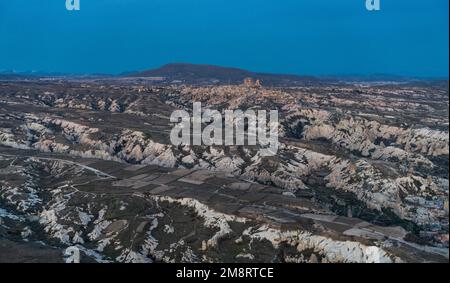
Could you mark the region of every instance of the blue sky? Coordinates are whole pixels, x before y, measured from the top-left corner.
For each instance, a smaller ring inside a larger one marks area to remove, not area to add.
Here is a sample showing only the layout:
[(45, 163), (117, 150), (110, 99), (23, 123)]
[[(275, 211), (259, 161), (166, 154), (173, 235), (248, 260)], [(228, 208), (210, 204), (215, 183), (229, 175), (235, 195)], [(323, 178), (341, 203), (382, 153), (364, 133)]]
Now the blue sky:
[(255, 71), (315, 75), (382, 74), (434, 77), (448, 77), (449, 43), (448, 32), (448, 0), (381, 0), (381, 11), (370, 12), (365, 9), (365, 0), (94, 0), (81, 0), (81, 11), (70, 12), (65, 9), (65, 0), (0, 0), (0, 70), (37, 70), (51, 72), (90, 73), (117, 73), (154, 68), (166, 63), (177, 62), (200, 63), (239, 67)]

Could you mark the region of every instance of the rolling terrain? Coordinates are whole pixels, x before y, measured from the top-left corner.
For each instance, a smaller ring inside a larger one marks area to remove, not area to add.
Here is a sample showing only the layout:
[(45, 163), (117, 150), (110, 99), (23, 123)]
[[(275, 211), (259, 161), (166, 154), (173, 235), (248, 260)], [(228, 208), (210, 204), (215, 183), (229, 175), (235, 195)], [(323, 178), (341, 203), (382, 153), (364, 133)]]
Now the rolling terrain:
[[(83, 262), (448, 262), (448, 161), (449, 157), (448, 112), (448, 82), (410, 82), (386, 83), (329, 81), (306, 77), (260, 74), (237, 69), (176, 64), (152, 71), (129, 74), (125, 77), (91, 78), (39, 78), (0, 81), (0, 261), (44, 262), (65, 261), (64, 250), (73, 245), (81, 249)], [(173, 125), (168, 121), (172, 111), (181, 109), (191, 111), (193, 102), (200, 102), (207, 108), (220, 110), (251, 109), (279, 110), (280, 116), (280, 149), (275, 157), (260, 156), (256, 146), (173, 146), (168, 138)], [(241, 82), (247, 77), (261, 81), (262, 85)], [(164, 77), (164, 83), (141, 79), (146, 77)]]

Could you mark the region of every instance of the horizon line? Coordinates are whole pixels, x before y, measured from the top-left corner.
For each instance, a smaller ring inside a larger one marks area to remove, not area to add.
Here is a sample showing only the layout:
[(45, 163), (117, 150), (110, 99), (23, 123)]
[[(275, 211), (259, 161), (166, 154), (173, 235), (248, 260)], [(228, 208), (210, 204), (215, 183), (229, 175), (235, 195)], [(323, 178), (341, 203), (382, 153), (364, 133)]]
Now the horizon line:
[(149, 71), (156, 70), (169, 65), (182, 65), (205, 66), (216, 67), (228, 69), (235, 69), (256, 74), (277, 75), (289, 75), (303, 77), (330, 78), (349, 78), (353, 77), (368, 78), (383, 76), (402, 79), (434, 80), (449, 80), (449, 74), (443, 75), (408, 75), (385, 72), (377, 72), (369, 74), (361, 73), (322, 74), (308, 74), (306, 73), (302, 74), (285, 72), (255, 71), (240, 67), (232, 66), (227, 66), (215, 64), (203, 63), (177, 62), (169, 62), (156, 67), (139, 70), (124, 71), (116, 72), (78, 72), (35, 70), (2, 69), (0, 69), (0, 75), (31, 75), (36, 74), (37, 77), (42, 76), (104, 76), (119, 77), (134, 73), (139, 73)]

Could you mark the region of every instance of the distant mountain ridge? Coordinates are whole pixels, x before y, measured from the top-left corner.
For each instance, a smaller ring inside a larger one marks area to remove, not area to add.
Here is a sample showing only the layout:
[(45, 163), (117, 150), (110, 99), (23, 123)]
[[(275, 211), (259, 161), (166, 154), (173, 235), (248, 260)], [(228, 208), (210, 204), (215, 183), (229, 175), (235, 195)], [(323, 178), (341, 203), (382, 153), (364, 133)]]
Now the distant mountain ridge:
[(13, 80), (16, 79), (28, 79), (51, 78), (83, 78), (87, 77), (89, 78), (108, 77), (112, 76), (108, 74), (100, 74), (94, 73), (90, 74), (88, 73), (82, 74), (78, 74), (58, 72), (54, 72), (38, 71), (34, 70), (30, 71), (3, 70), (2, 70), (0, 70), (0, 79), (4, 80), (9, 79)]
[(229, 67), (223, 67), (211, 65), (180, 63), (173, 63), (171, 64), (167, 64), (159, 68), (140, 72), (130, 73), (125, 76), (130, 77), (163, 77), (169, 80), (177, 80), (188, 83), (216, 82), (219, 83), (242, 83), (247, 78), (260, 79), (265, 85), (292, 84), (297, 84), (318, 83), (323, 80), (310, 76), (289, 75), (279, 74), (274, 74), (253, 72), (237, 68)]
[(127, 72), (115, 75), (100, 73), (91, 74), (87, 73), (83, 74), (62, 73), (58, 72), (31, 71), (0, 70), (0, 80), (32, 80), (42, 78), (81, 79), (123, 79), (158, 78), (152, 81), (156, 83), (171, 83), (175, 81), (188, 84), (241, 84), (246, 78), (250, 78), (261, 81), (264, 86), (305, 86), (331, 84), (353, 83), (382, 84), (400, 83), (417, 84), (448, 84), (448, 78), (436, 78), (414, 77), (386, 74), (358, 75), (359, 74), (349, 75), (307, 76), (288, 74), (275, 74), (271, 73), (255, 72), (233, 67), (223, 67), (214, 65), (182, 63), (170, 63), (155, 69), (140, 71)]

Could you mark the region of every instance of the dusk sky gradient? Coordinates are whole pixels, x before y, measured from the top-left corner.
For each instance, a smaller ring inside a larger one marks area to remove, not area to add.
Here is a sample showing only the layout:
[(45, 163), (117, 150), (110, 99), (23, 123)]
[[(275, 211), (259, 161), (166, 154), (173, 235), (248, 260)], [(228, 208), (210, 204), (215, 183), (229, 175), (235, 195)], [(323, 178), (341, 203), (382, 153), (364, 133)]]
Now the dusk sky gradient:
[(124, 72), (151, 69), (167, 63), (179, 62), (198, 63), (237, 67), (260, 72), (289, 73), (304, 75), (351, 75), (388, 74), (428, 77), (448, 77), (449, 67), (449, 37), (448, 0), (381, 0), (381, 11), (370, 12), (365, 9), (365, 0), (94, 0), (81, 0), (81, 11), (66, 11), (65, 0), (0, 0), (0, 70), (36, 70), (48, 72), (81, 73), (106, 73), (115, 74)]

